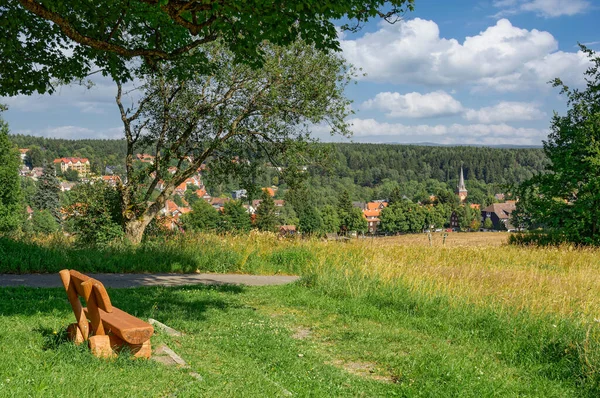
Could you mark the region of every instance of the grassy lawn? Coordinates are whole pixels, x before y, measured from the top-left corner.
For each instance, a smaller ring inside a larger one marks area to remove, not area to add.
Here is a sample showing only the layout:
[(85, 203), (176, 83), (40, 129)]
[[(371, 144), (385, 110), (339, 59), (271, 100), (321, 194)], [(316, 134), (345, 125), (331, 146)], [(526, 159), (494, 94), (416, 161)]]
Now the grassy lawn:
[(152, 361), (132, 360), (124, 356), (112, 361), (95, 359), (85, 347), (77, 347), (65, 340), (64, 330), (74, 319), (63, 289), (0, 288), (0, 396), (90, 396), (116, 394), (127, 396), (274, 396), (376, 396), (441, 397), (457, 396), (600, 397), (600, 294), (600, 251), (591, 249), (514, 247), (504, 245), (507, 234), (483, 234), (449, 234), (444, 245), (442, 236), (436, 233), (431, 245), (425, 234), (350, 242), (290, 241), (257, 234), (236, 237), (188, 236), (138, 247), (76, 248), (65, 242), (14, 242), (0, 239), (0, 272), (48, 271), (69, 267), (87, 272), (119, 270), (142, 271), (285, 273), (303, 275), (301, 282), (279, 287), (205, 287), (115, 289), (109, 291), (114, 305), (141, 318), (151, 317), (186, 333), (177, 338), (157, 334), (153, 339), (154, 348), (165, 342), (189, 363), (204, 380), (198, 381), (183, 370), (166, 367)]
[(386, 294), (374, 294), (357, 298), (327, 295), (319, 289), (298, 284), (277, 287), (217, 287), (149, 288), (110, 290), (114, 305), (143, 318), (152, 317), (186, 333), (184, 337), (169, 337), (158, 334), (153, 339), (154, 346), (164, 342), (182, 356), (204, 380), (198, 381), (182, 370), (168, 368), (152, 361), (134, 360), (124, 357), (111, 361), (96, 359), (84, 348), (75, 346), (64, 339), (64, 327), (74, 320), (63, 290), (55, 289), (7, 288), (0, 290), (0, 376), (0, 396), (67, 396), (80, 397), (101, 395), (145, 396), (290, 396), (528, 396), (543, 397), (598, 396), (593, 381), (585, 379), (585, 365), (578, 354), (577, 342), (585, 332), (566, 321), (533, 318), (524, 314), (514, 317), (467, 307), (451, 307), (442, 296), (431, 299), (408, 293), (391, 298)]

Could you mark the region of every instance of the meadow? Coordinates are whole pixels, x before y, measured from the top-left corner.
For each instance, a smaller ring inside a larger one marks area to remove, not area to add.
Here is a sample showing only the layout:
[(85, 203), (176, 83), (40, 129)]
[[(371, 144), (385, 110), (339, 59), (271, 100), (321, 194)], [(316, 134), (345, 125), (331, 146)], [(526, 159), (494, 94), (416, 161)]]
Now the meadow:
[[(600, 328), (599, 320), (600, 250), (570, 247), (546, 248), (507, 246), (507, 233), (449, 233), (445, 240), (441, 234), (417, 235), (337, 242), (281, 239), (274, 235), (254, 233), (240, 236), (187, 235), (137, 246), (116, 245), (100, 249), (78, 248), (62, 238), (21, 241), (0, 239), (0, 272), (54, 272), (65, 267), (88, 272), (231, 272), (265, 274), (299, 274), (303, 278), (295, 284), (275, 287), (206, 287), (113, 289), (109, 292), (117, 306), (138, 316), (156, 318), (187, 334), (179, 338), (156, 335), (155, 343), (166, 342), (191, 364), (204, 381), (192, 380), (185, 371), (164, 368), (154, 362), (125, 360), (103, 361), (64, 340), (64, 329), (72, 320), (64, 293), (59, 289), (0, 288), (0, 338), (6, 348), (0, 352), (0, 390), (16, 396), (87, 396), (102, 391), (138, 396), (345, 396), (599, 396)], [(84, 375), (98, 374), (92, 382)]]

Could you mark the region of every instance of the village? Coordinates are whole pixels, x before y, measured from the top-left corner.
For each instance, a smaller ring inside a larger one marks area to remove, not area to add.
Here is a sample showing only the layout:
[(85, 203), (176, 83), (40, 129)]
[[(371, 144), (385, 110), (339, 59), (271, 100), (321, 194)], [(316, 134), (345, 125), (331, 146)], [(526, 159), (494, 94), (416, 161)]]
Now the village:
[[(190, 203), (185, 199), (191, 195), (207, 202), (216, 210), (222, 212), (226, 203), (235, 200), (240, 201), (254, 223), (261, 199), (247, 200), (247, 191), (243, 189), (234, 190), (227, 196), (214, 197), (210, 195), (202, 181), (202, 173), (207, 167), (203, 164), (194, 175), (188, 178), (175, 188), (171, 199), (166, 200), (158, 221), (169, 230), (182, 230), (181, 216), (192, 211)], [(429, 233), (433, 232), (480, 231), (514, 231), (518, 229), (511, 223), (511, 216), (516, 207), (516, 200), (505, 200), (505, 196), (502, 192), (495, 195), (496, 202), (482, 209), (480, 204), (467, 203), (468, 191), (465, 184), (464, 172), (461, 166), (459, 174), (459, 182), (455, 189), (455, 194), (460, 207), (468, 206), (471, 210), (480, 212), (481, 220), (469, 229), (461, 228), (461, 213), (453, 210), (444, 225), (424, 225), (421, 232)], [(78, 184), (94, 183), (100, 181), (114, 188), (121, 184), (121, 177), (113, 173), (109, 167), (104, 171), (108, 174), (98, 176), (92, 173), (89, 159), (76, 157), (63, 157), (54, 159), (53, 163), (60, 182), (60, 192), (68, 192)], [(352, 206), (361, 210), (363, 216), (367, 223), (367, 230), (362, 232), (371, 236), (388, 235), (381, 228), (381, 213), (389, 204), (389, 199), (378, 199), (367, 202), (353, 201)], [(37, 181), (43, 173), (43, 167), (29, 167), (26, 163), (28, 149), (23, 147), (20, 151), (22, 163), (20, 176)], [(275, 185), (261, 189), (273, 198), (276, 216), (278, 216), (286, 203), (282, 194), (278, 194), (279, 188)], [(134, 162), (153, 164), (154, 155), (141, 153), (135, 155)], [(280, 225), (279, 230), (281, 235), (295, 235), (298, 231), (296, 225)], [(431, 193), (428, 203), (417, 202), (419, 206), (431, 206), (438, 199)], [(161, 179), (155, 187), (157, 192), (163, 192), (166, 183)], [(172, 165), (167, 171), (174, 175), (178, 169)], [(29, 206), (27, 210), (30, 216), (33, 211)]]

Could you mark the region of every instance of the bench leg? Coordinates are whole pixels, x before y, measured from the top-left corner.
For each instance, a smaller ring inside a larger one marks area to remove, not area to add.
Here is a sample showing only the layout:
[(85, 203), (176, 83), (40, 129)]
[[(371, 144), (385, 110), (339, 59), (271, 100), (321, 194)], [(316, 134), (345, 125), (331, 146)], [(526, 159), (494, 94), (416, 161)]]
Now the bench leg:
[(136, 358), (144, 358), (149, 359), (152, 353), (151, 348), (151, 344), (150, 339), (141, 344), (129, 344), (113, 334), (109, 334), (110, 341), (110, 345), (114, 352), (118, 352), (122, 350), (126, 347), (130, 350), (131, 354)]
[(67, 332), (69, 340), (73, 341), (76, 345), (78, 345), (82, 344), (85, 340), (81, 331), (77, 323), (71, 323), (67, 328)]
[(102, 358), (111, 358), (116, 356), (116, 355), (111, 347), (110, 340), (109, 336), (103, 335), (97, 335), (89, 338), (89, 346), (92, 353), (94, 356)]

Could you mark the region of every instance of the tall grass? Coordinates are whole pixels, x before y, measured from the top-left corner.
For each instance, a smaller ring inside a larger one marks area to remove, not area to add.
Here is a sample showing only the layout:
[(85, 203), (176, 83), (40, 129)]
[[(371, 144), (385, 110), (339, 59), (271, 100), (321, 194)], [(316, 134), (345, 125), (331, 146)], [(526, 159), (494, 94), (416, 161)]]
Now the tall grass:
[(390, 309), (390, 313), (411, 315), (412, 322), (427, 322), (427, 327), (442, 335), (448, 330), (459, 330), (463, 337), (492, 341), (507, 362), (519, 364), (529, 361), (554, 378), (576, 379), (588, 391), (598, 391), (600, 378), (600, 250), (575, 248), (567, 246), (538, 248), (505, 245), (507, 234), (451, 234), (444, 243), (437, 235), (431, 245), (427, 235), (417, 235), (380, 239), (356, 239), (346, 243), (314, 240), (294, 240), (282, 239), (273, 234), (253, 233), (239, 236), (196, 235), (190, 234), (163, 240), (156, 240), (137, 247), (119, 244), (102, 248), (76, 248), (68, 239), (57, 237), (32, 241), (0, 239), (0, 272), (55, 272), (64, 268), (73, 268), (85, 272), (227, 272), (269, 274), (281, 273), (303, 275), (301, 284), (328, 297), (367, 303), (369, 308)]

